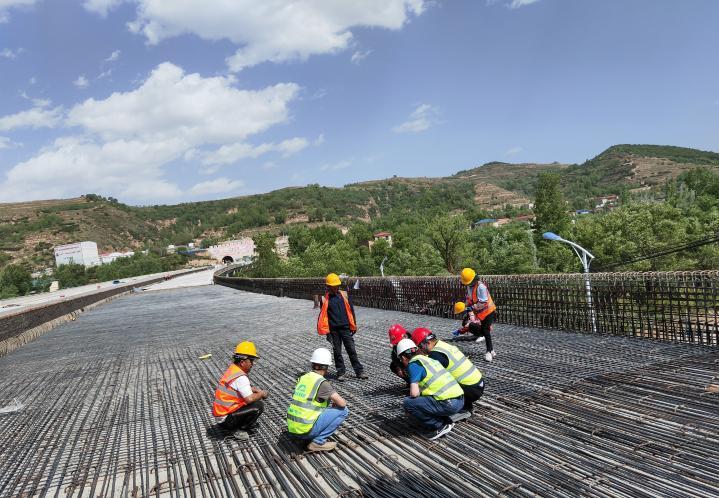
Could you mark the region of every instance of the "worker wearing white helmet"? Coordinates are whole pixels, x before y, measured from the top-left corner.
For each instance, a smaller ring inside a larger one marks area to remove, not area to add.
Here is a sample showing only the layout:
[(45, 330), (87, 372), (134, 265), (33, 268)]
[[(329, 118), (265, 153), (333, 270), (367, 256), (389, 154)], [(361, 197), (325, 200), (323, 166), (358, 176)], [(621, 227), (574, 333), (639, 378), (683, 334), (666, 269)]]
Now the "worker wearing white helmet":
[(430, 440), (434, 440), (450, 432), (454, 426), (450, 417), (458, 413), (464, 407), (464, 398), (462, 388), (447, 370), (437, 361), (421, 354), (415, 343), (410, 339), (402, 339), (397, 346), (397, 353), (403, 365), (407, 369), (410, 385), (409, 396), (404, 399), (403, 406), (406, 411), (432, 431), (427, 436)]
[(329, 367), (332, 363), (332, 354), (327, 348), (319, 348), (314, 351), (310, 360), (312, 370), (299, 378), (294, 390), (287, 414), (287, 426), (290, 433), (302, 439), (311, 440), (306, 448), (310, 451), (328, 451), (336, 448), (337, 442), (326, 441), (340, 426), (349, 413), (345, 401), (334, 389), (325, 377)]

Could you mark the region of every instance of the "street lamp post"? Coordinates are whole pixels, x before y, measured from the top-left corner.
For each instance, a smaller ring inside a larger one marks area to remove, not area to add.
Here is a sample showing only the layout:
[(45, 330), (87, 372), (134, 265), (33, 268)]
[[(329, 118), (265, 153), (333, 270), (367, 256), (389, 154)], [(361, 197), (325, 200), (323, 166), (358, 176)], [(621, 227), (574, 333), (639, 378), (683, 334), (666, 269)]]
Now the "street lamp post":
[(579, 245), (571, 241), (567, 240), (552, 232), (543, 232), (543, 238), (547, 240), (561, 242), (570, 245), (581, 261), (584, 271), (584, 277), (587, 303), (589, 310), (590, 320), (593, 334), (597, 332), (596, 317), (592, 296), (589, 273), (589, 267), (594, 257), (591, 253)]

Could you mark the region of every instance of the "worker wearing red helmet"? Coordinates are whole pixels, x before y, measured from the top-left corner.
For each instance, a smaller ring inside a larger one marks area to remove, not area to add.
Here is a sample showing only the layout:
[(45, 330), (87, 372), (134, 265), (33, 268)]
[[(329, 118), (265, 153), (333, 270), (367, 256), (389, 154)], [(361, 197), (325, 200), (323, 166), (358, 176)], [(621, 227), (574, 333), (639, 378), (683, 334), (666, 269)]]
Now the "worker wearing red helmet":
[(397, 344), (403, 339), (411, 337), (409, 333), (401, 324), (394, 324), (389, 328), (388, 333), (390, 343), (392, 347), (392, 354), (390, 366), (390, 370), (396, 375), (408, 382), (408, 377), (406, 368), (402, 364), (397, 354), (396, 349)]
[(473, 410), (473, 403), (482, 396), (484, 389), (484, 380), (481, 372), (457, 347), (440, 340), (427, 328), (417, 328), (412, 333), (412, 340), (422, 352), (438, 362), (445, 368), (460, 385), (464, 393), (464, 406), (460, 413), (469, 416)]

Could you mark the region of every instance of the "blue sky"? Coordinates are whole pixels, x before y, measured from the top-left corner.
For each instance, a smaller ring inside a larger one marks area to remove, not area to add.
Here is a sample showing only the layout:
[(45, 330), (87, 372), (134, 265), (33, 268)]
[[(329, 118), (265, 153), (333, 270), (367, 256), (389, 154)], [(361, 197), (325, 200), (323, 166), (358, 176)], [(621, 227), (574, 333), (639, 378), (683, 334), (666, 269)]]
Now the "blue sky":
[(0, 203), (98, 193), (132, 204), (170, 203), (235, 196), (312, 183), (335, 186), (392, 176), (443, 176), (490, 161), (523, 162), (581, 162), (618, 143), (670, 144), (719, 151), (719, 2), (664, 0), (238, 0), (231, 2), (216, 0), (0, 0)]

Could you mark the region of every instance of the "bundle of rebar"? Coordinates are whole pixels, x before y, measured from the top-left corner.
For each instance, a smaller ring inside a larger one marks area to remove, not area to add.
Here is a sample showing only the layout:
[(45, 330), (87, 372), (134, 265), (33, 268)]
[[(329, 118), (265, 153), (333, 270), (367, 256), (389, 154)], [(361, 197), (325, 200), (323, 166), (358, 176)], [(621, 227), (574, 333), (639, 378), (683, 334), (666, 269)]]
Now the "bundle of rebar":
[[(713, 348), (504, 325), (495, 326), (493, 336), (498, 358), (489, 364), (482, 360), (486, 346), (464, 338), (454, 343), (482, 370), (488, 386), (473, 415), (440, 440), (428, 441), (401, 408), (407, 387), (389, 371), (388, 327), (397, 321), (409, 329), (423, 325), (447, 340), (458, 322), (441, 317), (356, 307), (359, 329), (355, 337), (359, 356), (370, 378), (331, 382), (347, 401), (351, 413), (334, 438), (340, 443), (336, 453), (312, 454), (286, 432), (286, 409), (297, 377), (308, 369), (311, 351), (330, 344), (316, 333), (316, 313), (311, 303), (211, 286), (126, 296), (92, 311), (0, 359), (0, 408), (17, 400), (23, 409), (0, 415), (0, 496), (164, 496), (343, 497), (532, 496), (713, 496), (719, 487), (719, 396), (708, 387), (718, 383), (719, 353)], [(216, 381), (229, 364), (234, 346), (243, 339), (255, 341), (260, 357), (249, 374), (253, 385), (270, 391), (259, 427), (248, 442), (240, 442), (218, 427), (210, 412)]]

